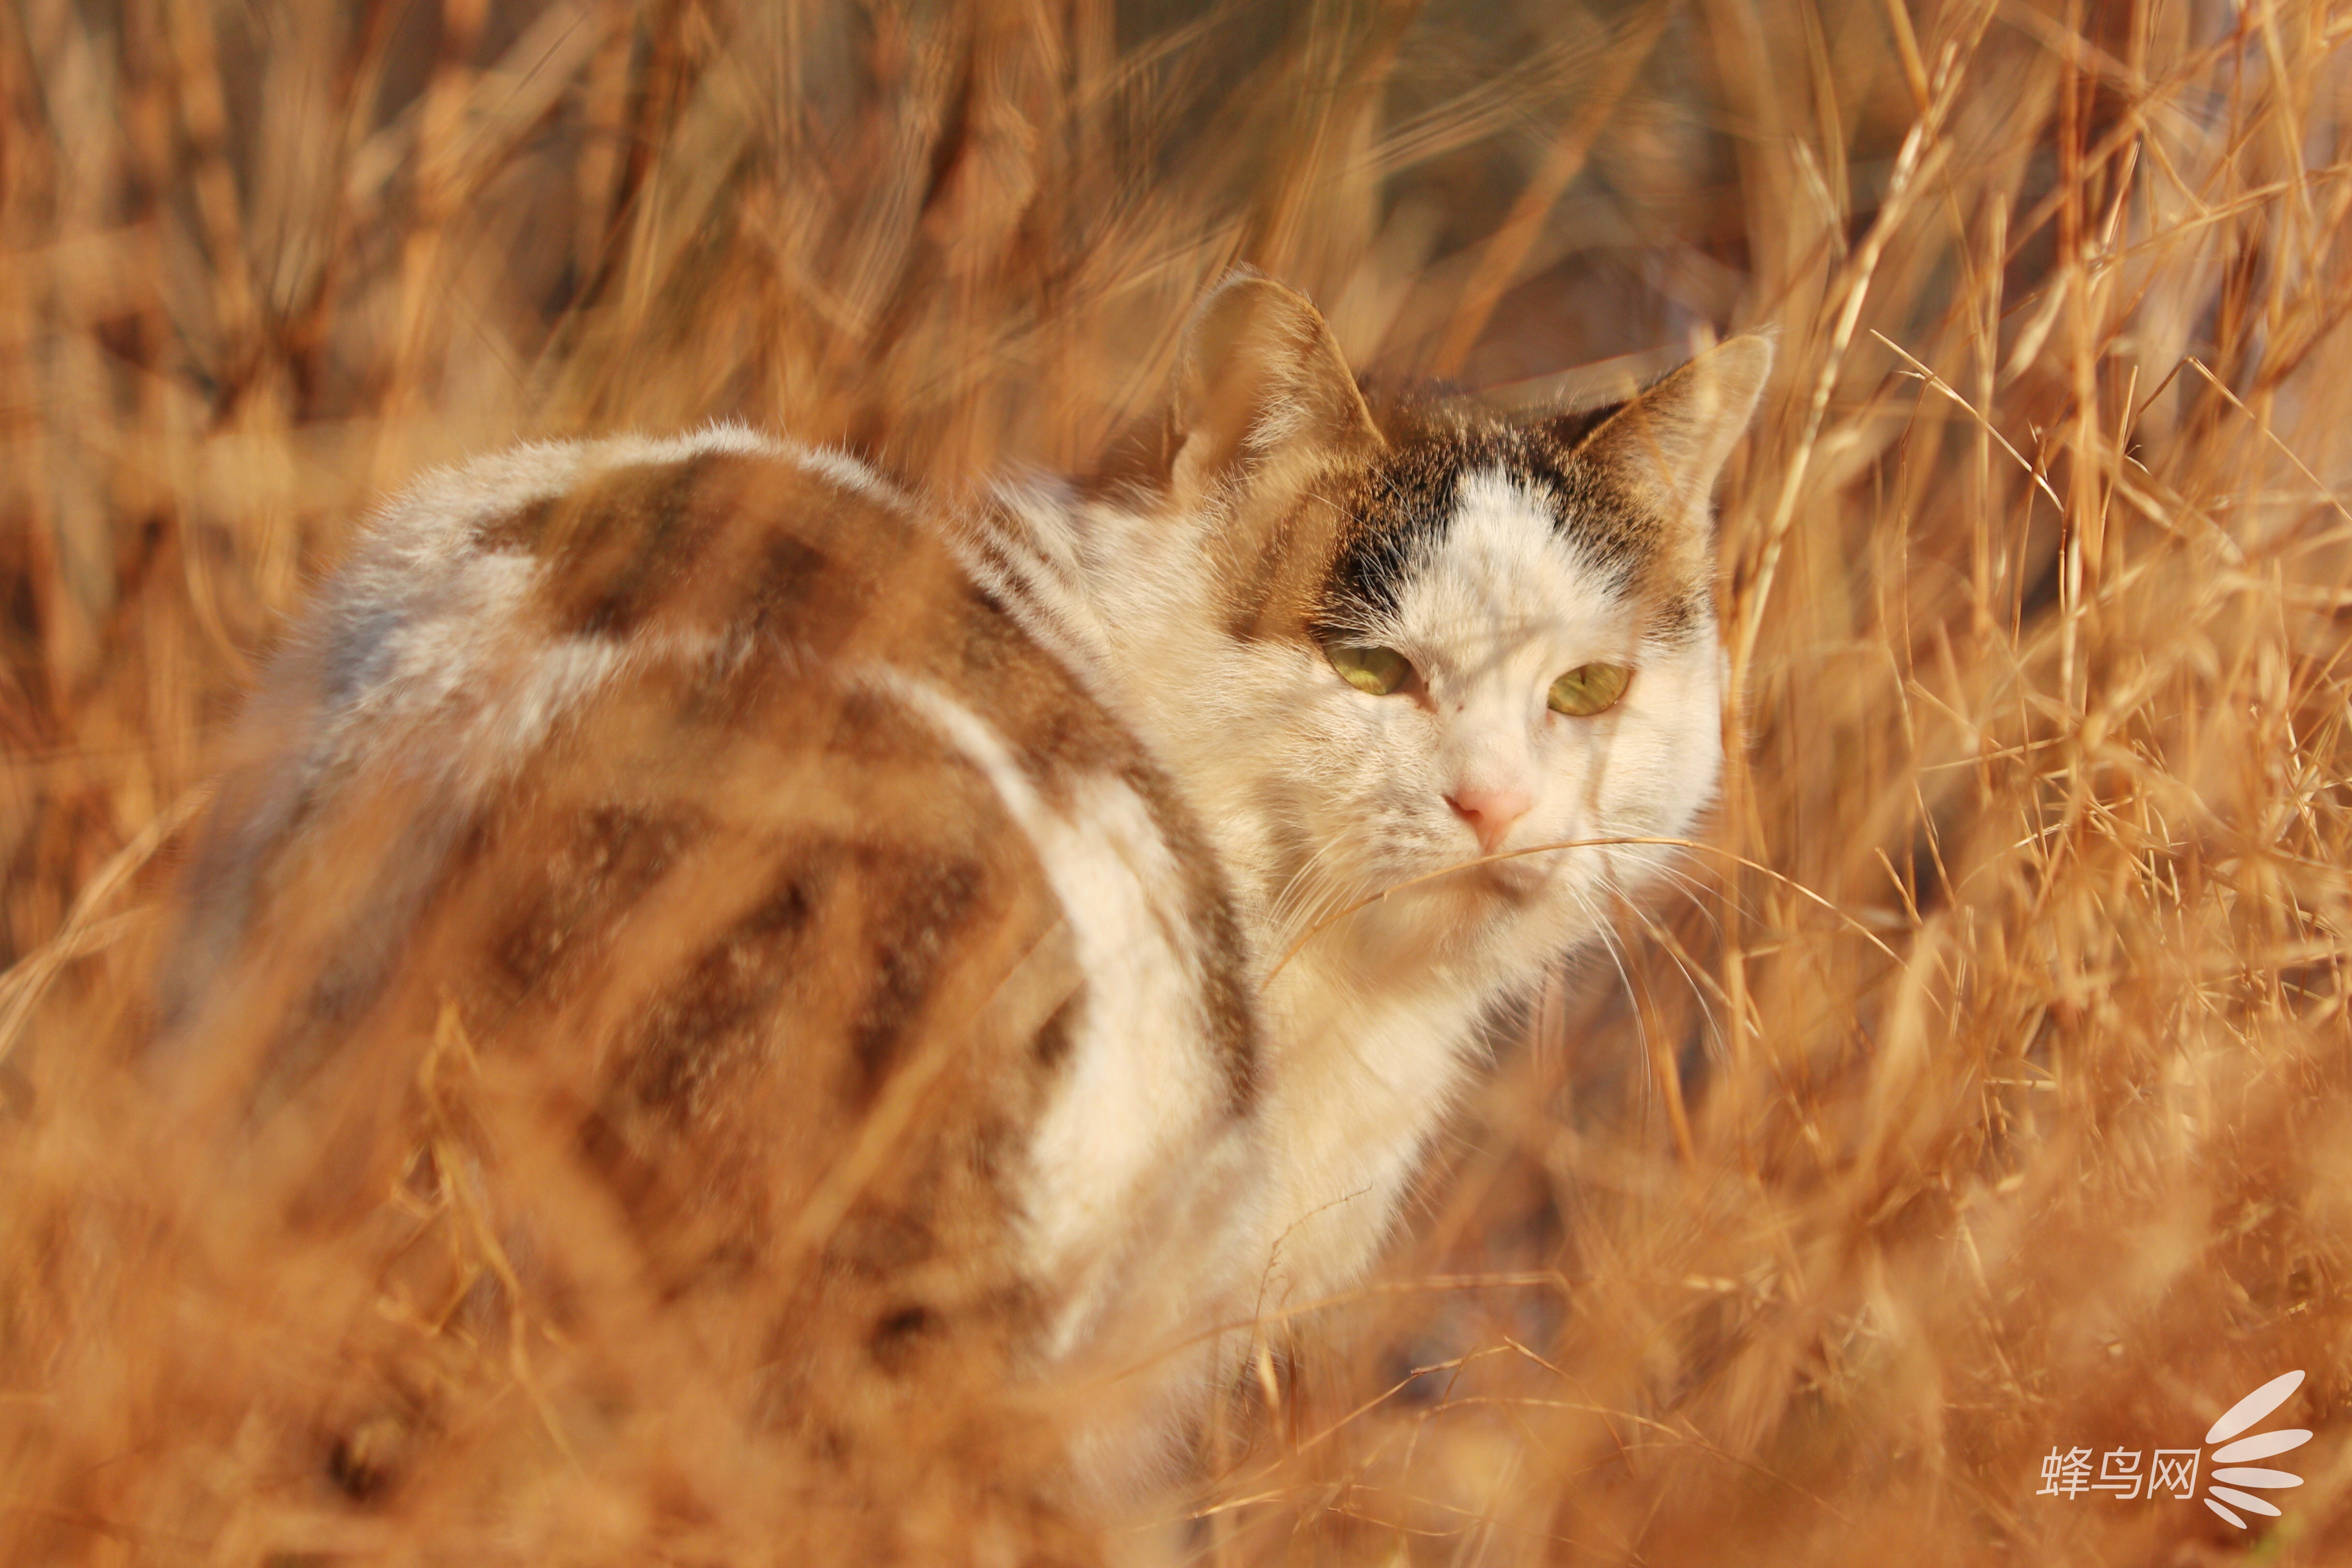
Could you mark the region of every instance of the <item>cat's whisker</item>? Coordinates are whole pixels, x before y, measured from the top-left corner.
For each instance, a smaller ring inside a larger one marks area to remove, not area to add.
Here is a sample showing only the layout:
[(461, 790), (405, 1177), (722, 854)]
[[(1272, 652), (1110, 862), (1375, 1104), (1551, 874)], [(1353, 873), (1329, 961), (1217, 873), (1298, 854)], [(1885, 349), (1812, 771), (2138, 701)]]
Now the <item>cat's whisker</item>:
[(1313, 922), (1322, 909), (1337, 906), (1354, 895), (1318, 875), (1339, 860), (1345, 846), (1335, 838), (1318, 845), (1297, 867), (1278, 895), (1269, 904), (1268, 918), (1274, 928), (1286, 933)]
[(1744, 920), (1754, 920), (1754, 911), (1742, 901), (1738, 901), (1730, 889), (1703, 882), (1680, 868), (1668, 864), (1656, 868), (1664, 887), (1686, 899), (1718, 938), (1723, 931), (1722, 918), (1716, 906), (1719, 900), (1734, 900), (1736, 909)]
[(1727, 1007), (1729, 1000), (1716, 983), (1705, 976), (1703, 970), (1695, 969), (1678, 942), (1663, 927), (1636, 903), (1625, 900), (1623, 906), (1658, 943), (1690, 989), (1694, 1000), (1709, 1026), (1719, 1035), (1722, 1024), (1715, 1014), (1714, 1003), (1720, 1002)]
[[(1568, 893), (1590, 921), (1591, 932), (1617, 972), (1633, 1013), (1637, 1030), (1642, 1038), (1645, 1051), (1654, 1053), (1656, 1045), (1650, 1036), (1647, 1021), (1637, 1004), (1633, 978), (1615, 935), (1600, 911), (1583, 893), (1571, 888)], [(1644, 1096), (1653, 1091), (1644, 1079)]]
[(1557, 851), (1619, 846), (1650, 845), (1691, 849), (1715, 854), (1780, 882), (1830, 912), (1899, 966), (1906, 961), (1878, 935), (1839, 906), (1798, 880), (1766, 865), (1715, 845), (1682, 837), (1661, 836), (1617, 836), (1554, 842), (1486, 855), (1405, 879), (1353, 903), (1314, 926), (1289, 947), (1267, 975), (1268, 982), (1297, 956), (1309, 942), (1341, 921), (1399, 892), (1481, 867)]

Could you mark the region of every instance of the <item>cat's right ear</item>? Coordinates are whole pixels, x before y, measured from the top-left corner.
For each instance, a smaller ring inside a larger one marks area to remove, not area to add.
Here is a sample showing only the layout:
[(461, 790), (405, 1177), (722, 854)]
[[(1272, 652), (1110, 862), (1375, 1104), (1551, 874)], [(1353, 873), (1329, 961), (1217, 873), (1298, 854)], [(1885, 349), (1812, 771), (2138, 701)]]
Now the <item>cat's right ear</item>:
[(1186, 503), (1229, 486), (1250, 490), (1300, 480), (1334, 459), (1379, 450), (1385, 444), (1326, 322), (1307, 298), (1245, 268), (1229, 275), (1199, 304), (1185, 331), (1170, 399), (1175, 452), (1170, 479), (1175, 499)]

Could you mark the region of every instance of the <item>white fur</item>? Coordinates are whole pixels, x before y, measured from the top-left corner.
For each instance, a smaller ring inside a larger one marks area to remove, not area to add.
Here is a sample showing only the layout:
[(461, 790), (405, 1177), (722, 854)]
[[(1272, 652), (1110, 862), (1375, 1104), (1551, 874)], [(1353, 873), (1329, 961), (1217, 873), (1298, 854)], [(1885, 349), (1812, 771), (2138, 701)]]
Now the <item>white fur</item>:
[(983, 773), (1028, 839), (1065, 912), (1087, 990), (1073, 1026), (1068, 1068), (1030, 1140), (1028, 1187), (1024, 1211), (1026, 1245), (1037, 1277), (1055, 1283), (1059, 1314), (1045, 1353), (1065, 1355), (1092, 1329), (1122, 1263), (1159, 1244), (1139, 1221), (1199, 1202), (1168, 1179), (1175, 1170), (1233, 1200), (1241, 1150), (1224, 1150), (1202, 1168), (1202, 1150), (1230, 1093), (1217, 1060), (1202, 1045), (1213, 1033), (1202, 1004), (1205, 962), (1182, 900), (1183, 872), (1144, 798), (1122, 778), (1097, 773), (1077, 779), (1067, 806), (1056, 810), (1041, 796), (1003, 741), (984, 721), (936, 688), (895, 671), (877, 670), (866, 679), (914, 710)]
[[(1465, 475), (1449, 529), (1411, 570), (1394, 617), (1358, 630), (1409, 657), (1427, 679), (1421, 694), (1372, 697), (1344, 683), (1318, 649), (1285, 641), (1242, 642), (1222, 633), (1212, 573), (1216, 510), (1189, 518), (1103, 508), (1060, 517), (1051, 497), (1003, 497), (1047, 542), (1034, 559), (1073, 558), (1056, 591), (1087, 602), (1056, 614), (1108, 643), (1130, 715), (1182, 781), (1233, 880), (1259, 954), (1269, 1069), (1265, 1120), (1271, 1179), (1256, 1245), (1268, 1310), (1325, 1299), (1359, 1279), (1387, 1234), (1433, 1135), (1477, 1053), (1482, 1022), (1601, 926), (1613, 899), (1639, 891), (1671, 858), (1671, 850), (1633, 847), (1561, 849), (1417, 881), (1481, 858), (1479, 837), (1446, 800), (1468, 788), (1523, 788), (1532, 805), (1496, 847), (1503, 853), (1570, 840), (1684, 836), (1713, 796), (1719, 771), (1720, 661), (1711, 626), (1680, 646), (1640, 642), (1633, 611), (1552, 527), (1545, 501), (1492, 471)], [(1633, 684), (1614, 710), (1581, 720), (1551, 713), (1547, 693), (1559, 674), (1594, 660), (1636, 666)], [(1335, 921), (1349, 906), (1393, 888), (1394, 894)]]

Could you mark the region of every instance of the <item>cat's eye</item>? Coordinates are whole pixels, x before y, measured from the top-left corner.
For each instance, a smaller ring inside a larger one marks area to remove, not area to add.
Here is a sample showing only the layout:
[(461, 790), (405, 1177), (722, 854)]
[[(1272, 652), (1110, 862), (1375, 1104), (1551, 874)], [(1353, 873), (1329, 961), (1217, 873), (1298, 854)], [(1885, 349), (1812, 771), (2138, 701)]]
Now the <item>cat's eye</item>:
[(1627, 667), (1595, 662), (1580, 666), (1557, 678), (1549, 691), (1549, 705), (1552, 711), (1573, 717), (1595, 716), (1617, 703), (1628, 686), (1633, 671)]
[(1327, 657), (1336, 672), (1350, 685), (1371, 695), (1385, 696), (1398, 691), (1414, 672), (1411, 662), (1398, 651), (1385, 647), (1333, 643), (1326, 645)]

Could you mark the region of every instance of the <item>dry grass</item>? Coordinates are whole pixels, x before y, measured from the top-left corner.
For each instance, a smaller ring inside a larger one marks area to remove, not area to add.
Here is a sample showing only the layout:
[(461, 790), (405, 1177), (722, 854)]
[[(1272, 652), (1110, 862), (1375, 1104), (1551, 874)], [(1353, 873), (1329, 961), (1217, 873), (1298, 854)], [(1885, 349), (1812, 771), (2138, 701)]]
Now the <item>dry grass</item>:
[[(1622, 944), (1553, 989), (1475, 1106), (1378, 1285), (1301, 1324), (1299, 1355), (1233, 1407), (1206, 1462), (1192, 1542), (1214, 1563), (2335, 1562), (2352, 1545), (2352, 1061), (2344, 962), (2352, 930), (2352, 389), (2333, 370), (2352, 292), (2352, 75), (2338, 54), (2352, 17), (2315, 3), (1705, 0), (1694, 5), (994, 3), (886, 8), (712, 1), (17, 1), (0, 18), (0, 1537), (94, 1561), (293, 1560), (249, 1510), (190, 1502), (174, 1536), (49, 1515), (24, 1489), (60, 1387), (78, 1323), (123, 1316), (124, 1268), (73, 1216), (138, 1215), (152, 1179), (107, 1136), (160, 889), (240, 683), (373, 493), (422, 466), (534, 434), (743, 417), (855, 447), (950, 488), (1002, 462), (1081, 463), (1153, 395), (1187, 301), (1239, 258), (1315, 293), (1360, 364), (1487, 386), (1684, 341), (1695, 325), (1781, 325), (1781, 380), (1725, 501), (1723, 599), (1741, 689), (1727, 804), (1682, 900), (1623, 917)], [(2315, 1430), (2283, 1519), (2241, 1535), (2196, 1502), (2035, 1496), (2049, 1450), (2193, 1447), (2222, 1407), (2290, 1367), (2311, 1376), (2281, 1417)]]

